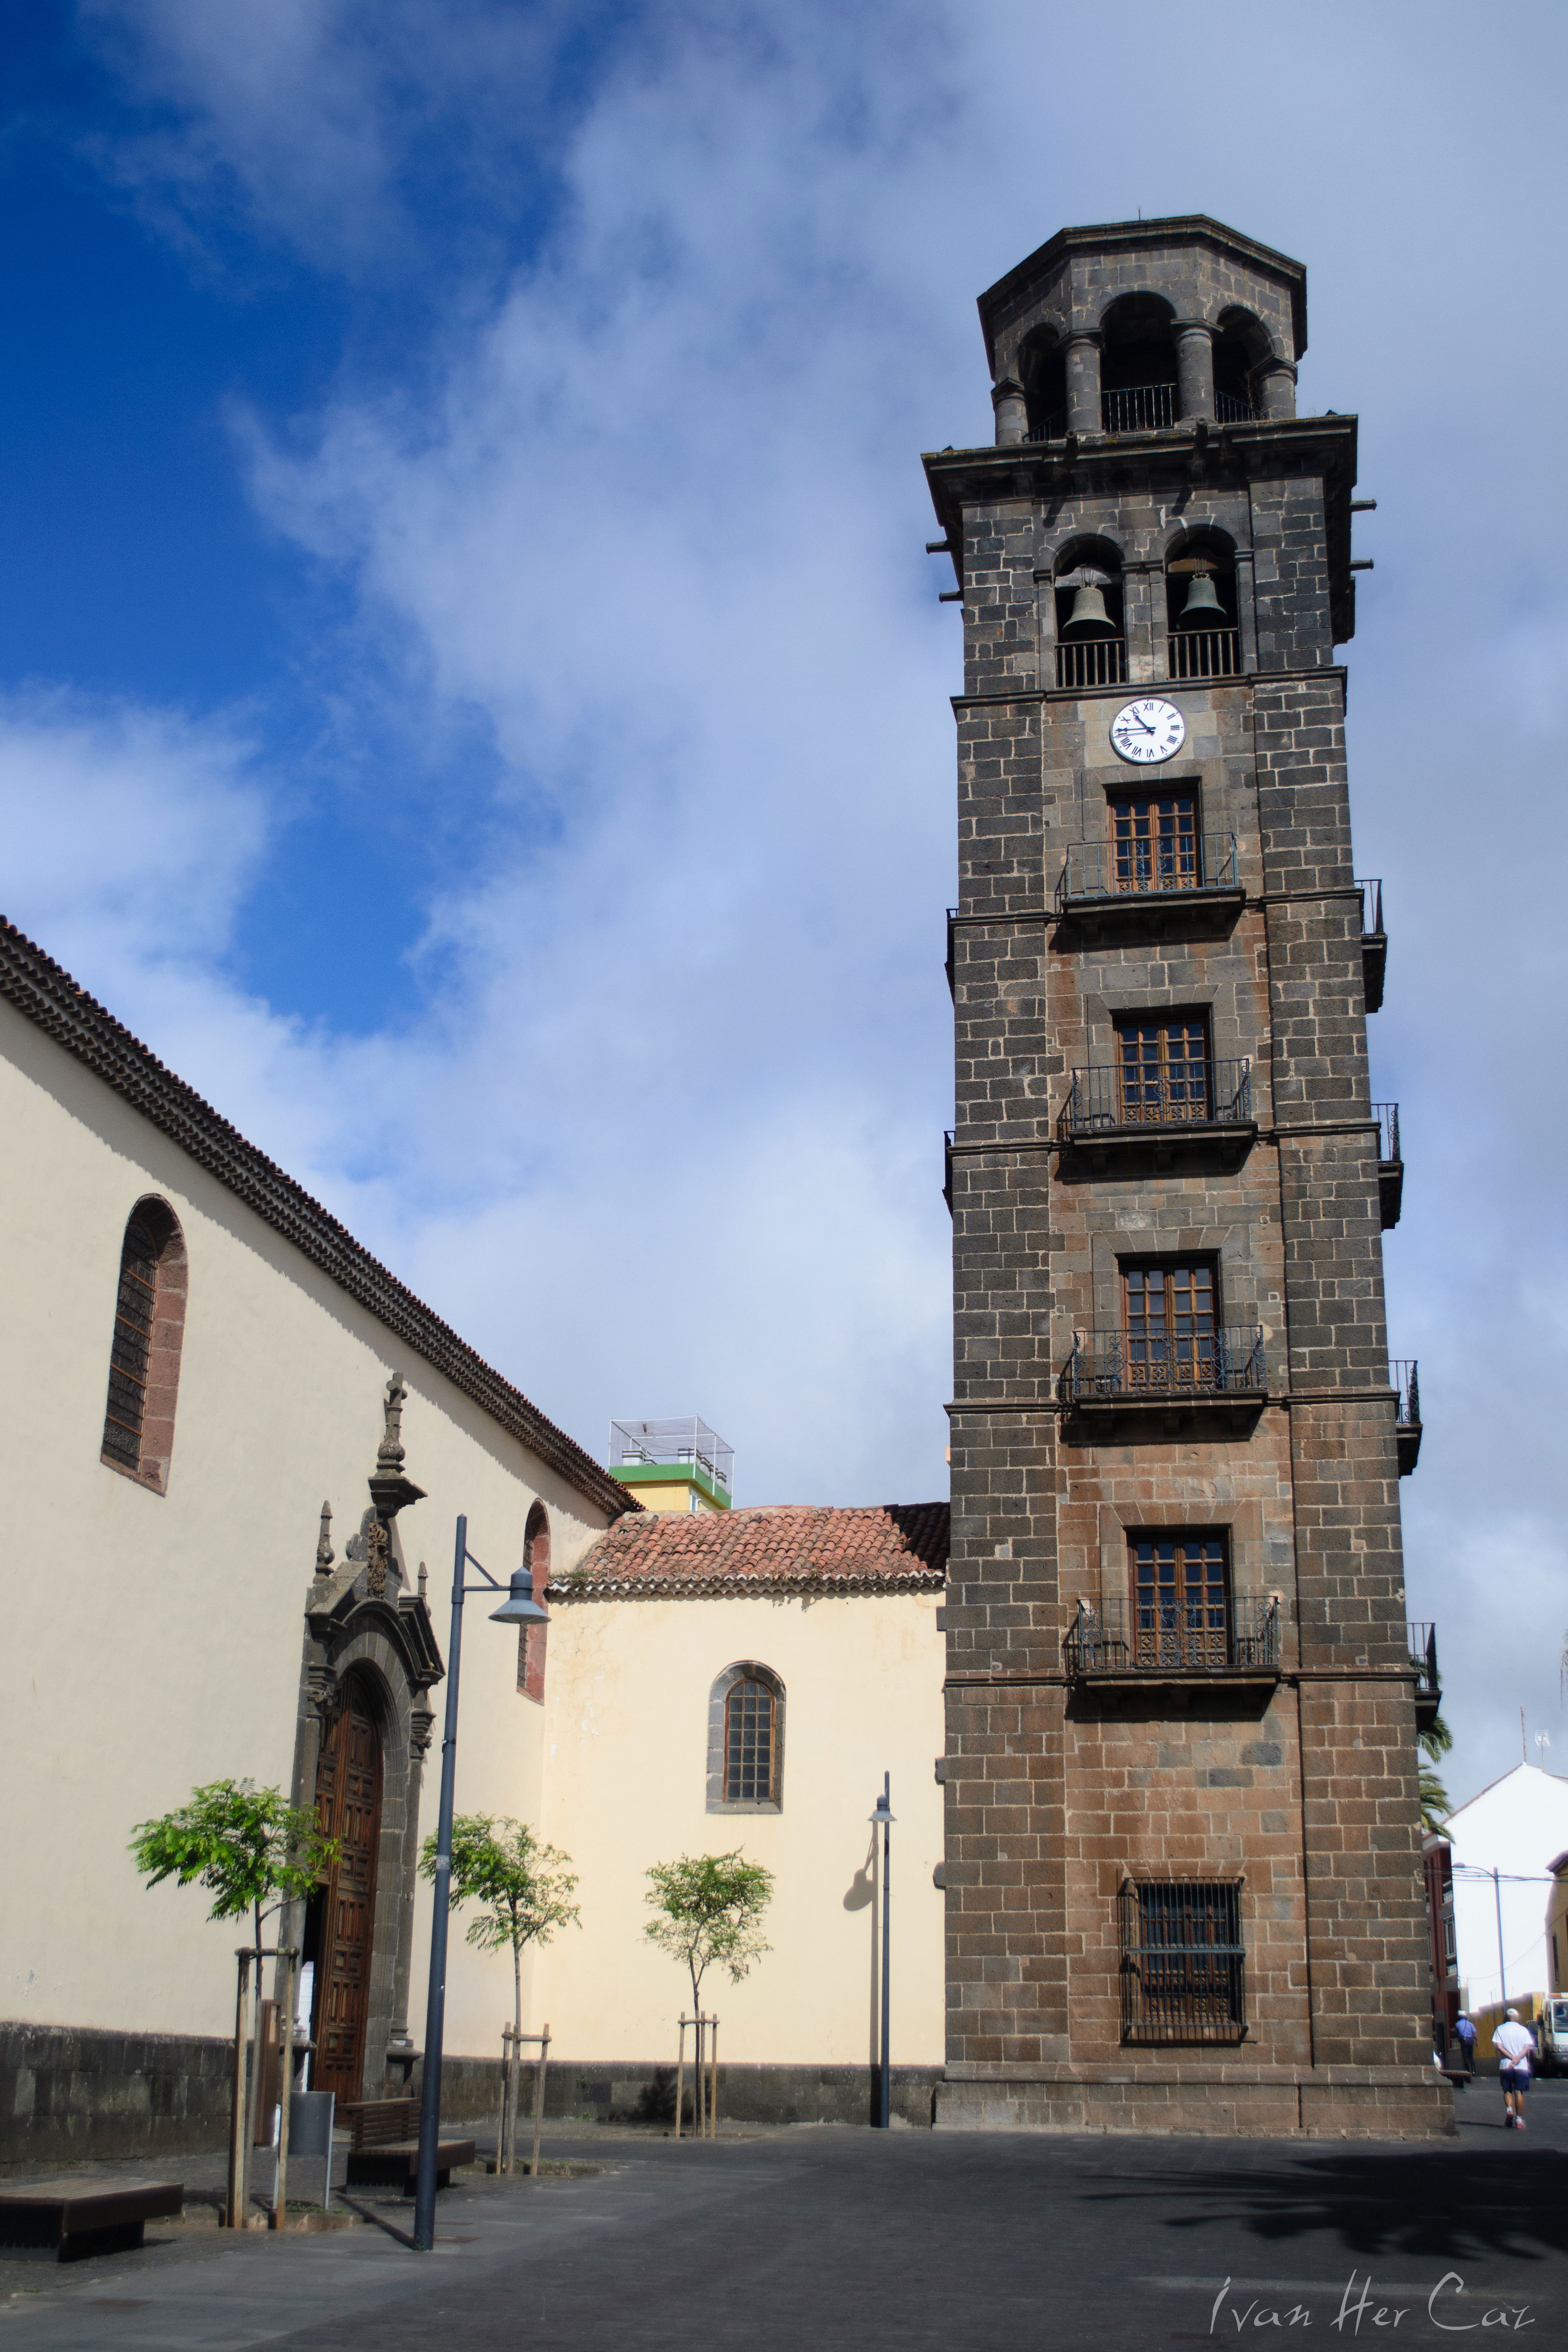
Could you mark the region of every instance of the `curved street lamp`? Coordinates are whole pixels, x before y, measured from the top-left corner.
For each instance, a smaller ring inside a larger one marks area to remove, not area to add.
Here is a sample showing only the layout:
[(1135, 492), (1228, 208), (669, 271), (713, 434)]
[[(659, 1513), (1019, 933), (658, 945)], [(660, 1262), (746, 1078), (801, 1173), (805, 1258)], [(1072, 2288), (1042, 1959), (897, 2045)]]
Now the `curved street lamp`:
[[(457, 1737), (463, 1603), (467, 1591), (501, 1591), (500, 1583), (468, 1551), (466, 1515), (457, 1520), (451, 1625), (448, 1654), (426, 2018), (417, 2164), (414, 2246), (416, 2251), (433, 2252), (437, 2188)], [(511, 1574), (507, 1600), (490, 1614), (492, 1622), (520, 1625), (548, 1622), (547, 1612), (534, 1601), (532, 1577), (526, 1566)], [(484, 1583), (465, 1585), (465, 1570), (477, 1569)]]

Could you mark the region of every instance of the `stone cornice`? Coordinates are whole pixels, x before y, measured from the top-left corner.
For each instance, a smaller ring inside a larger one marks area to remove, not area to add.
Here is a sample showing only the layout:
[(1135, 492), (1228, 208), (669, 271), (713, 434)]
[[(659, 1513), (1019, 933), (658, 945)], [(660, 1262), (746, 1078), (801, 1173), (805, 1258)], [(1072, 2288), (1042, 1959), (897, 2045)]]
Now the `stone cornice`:
[(553, 1470), (577, 1493), (611, 1518), (642, 1508), (614, 1479), (389, 1272), (298, 1183), (262, 1154), (24, 934), (0, 918), (0, 995), (163, 1133), (410, 1349)]

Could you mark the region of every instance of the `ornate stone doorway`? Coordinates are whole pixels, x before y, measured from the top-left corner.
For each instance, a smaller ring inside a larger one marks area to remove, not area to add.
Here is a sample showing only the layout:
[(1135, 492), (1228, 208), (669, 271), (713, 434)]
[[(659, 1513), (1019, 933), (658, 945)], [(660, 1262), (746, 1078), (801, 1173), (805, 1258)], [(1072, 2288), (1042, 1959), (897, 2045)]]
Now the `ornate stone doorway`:
[(383, 1746), (373, 1701), (362, 1675), (350, 1674), (342, 1686), (340, 1700), (323, 1731), (315, 1780), (318, 1816), (326, 1832), (341, 1841), (341, 1853), (319, 1899), (311, 2034), (316, 2046), (312, 2085), (334, 2092), (341, 2102), (359, 2100), (363, 2091), (374, 1940), (378, 1851), (382, 1830)]

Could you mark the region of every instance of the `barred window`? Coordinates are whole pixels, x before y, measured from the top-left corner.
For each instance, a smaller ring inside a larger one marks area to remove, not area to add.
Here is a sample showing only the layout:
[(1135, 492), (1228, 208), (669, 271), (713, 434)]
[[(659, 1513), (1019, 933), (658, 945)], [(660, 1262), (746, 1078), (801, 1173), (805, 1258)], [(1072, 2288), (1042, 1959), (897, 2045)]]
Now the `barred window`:
[(110, 1348), (107, 1396), (100, 1449), (101, 1460), (162, 1492), (165, 1487), (170, 1459), (185, 1304), (185, 1255), (179, 1223), (165, 1203), (151, 1198), (137, 1203), (127, 1223), (122, 1239)]
[(725, 1719), (725, 1798), (728, 1802), (768, 1801), (773, 1797), (773, 1750), (774, 1701), (773, 1692), (762, 1682), (748, 1677), (733, 1684), (727, 1696)]
[(1242, 1938), (1240, 1880), (1130, 1880), (1121, 1893), (1122, 2041), (1147, 2043), (1236, 2042), (1245, 2036), (1245, 1949)]

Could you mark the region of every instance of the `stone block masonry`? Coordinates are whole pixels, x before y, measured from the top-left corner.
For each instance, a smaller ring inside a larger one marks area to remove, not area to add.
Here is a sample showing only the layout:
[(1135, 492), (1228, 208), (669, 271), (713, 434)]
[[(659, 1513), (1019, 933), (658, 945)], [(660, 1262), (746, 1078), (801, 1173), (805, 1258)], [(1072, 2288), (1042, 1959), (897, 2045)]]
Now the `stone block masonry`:
[[(1394, 1401), (1382, 1282), (1377, 1142), (1344, 746), (1344, 676), (1333, 654), (1352, 627), (1348, 497), (1354, 479), (1354, 420), (1295, 416), (1290, 389), (1305, 331), (1304, 272), (1224, 226), (1200, 219), (1063, 232), (981, 301), (999, 389), (994, 449), (944, 451), (926, 467), (963, 587), (964, 685), (957, 721), (959, 903), (953, 926), (956, 1125), (951, 1161), (954, 1285), (953, 1548), (948, 1570), (947, 1880), (949, 2061), (936, 2106), (939, 2125), (1037, 2128), (1409, 2133), (1451, 2128), (1447, 2094), (1432, 2069)], [(1231, 1143), (1122, 1116), (1119, 1132), (1068, 1135), (1058, 1122), (1075, 1071), (1094, 1073), (1101, 1129), (1117, 1130), (1123, 1033), (1200, 1034), (1207, 1064), (1247, 1071), (1250, 1118)], [(1057, 686), (1084, 668), (1064, 655), (1070, 591), (1088, 573), (1105, 582), (1120, 641), (1100, 661), (1124, 684)], [(1113, 717), (1136, 693), (1174, 702), (1185, 736), (1170, 759), (1142, 766), (1119, 757)], [(1262, 1375), (1247, 1395), (1217, 1392), (1202, 1332), (1179, 1319), (1201, 1293), (1214, 1328), (1260, 1338)], [(1176, 640), (1185, 582), (1205, 566), (1228, 635), (1204, 675)], [(1163, 424), (1107, 430), (1098, 414), (1098, 384), (1169, 384)], [(1058, 416), (1036, 440), (1019, 436), (1037, 371), (1066, 352), (1070, 436)], [(1086, 1335), (1125, 1369), (1096, 1392), (1069, 1390), (1065, 1375)], [(1161, 1300), (1152, 1353), (1131, 1305), (1153, 1284)], [(1164, 1544), (1163, 1601), (1139, 1547)]]

